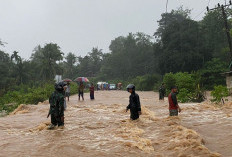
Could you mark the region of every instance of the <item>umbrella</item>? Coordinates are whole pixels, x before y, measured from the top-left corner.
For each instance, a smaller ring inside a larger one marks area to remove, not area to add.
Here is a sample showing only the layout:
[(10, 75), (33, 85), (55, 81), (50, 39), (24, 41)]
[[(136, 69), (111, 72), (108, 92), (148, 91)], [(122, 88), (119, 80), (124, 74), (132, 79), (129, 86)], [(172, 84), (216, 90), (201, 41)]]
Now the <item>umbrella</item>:
[(77, 78), (73, 81), (82, 82), (89, 82), (88, 78), (84, 77), (79, 77)]
[(65, 82), (72, 82), (72, 80), (67, 78), (62, 80)]

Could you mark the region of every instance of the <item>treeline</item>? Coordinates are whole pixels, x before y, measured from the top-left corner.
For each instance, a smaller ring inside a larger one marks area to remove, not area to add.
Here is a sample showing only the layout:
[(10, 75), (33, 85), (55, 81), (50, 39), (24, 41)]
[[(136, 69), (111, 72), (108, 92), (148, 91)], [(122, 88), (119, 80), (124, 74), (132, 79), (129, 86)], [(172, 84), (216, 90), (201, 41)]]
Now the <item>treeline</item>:
[[(230, 56), (221, 12), (215, 10), (206, 14), (200, 22), (190, 18), (190, 10), (185, 10), (181, 7), (177, 10), (173, 10), (169, 13), (163, 13), (160, 20), (158, 21), (159, 27), (151, 36), (143, 33), (130, 33), (126, 36), (121, 36), (112, 40), (109, 46), (110, 53), (103, 53), (101, 49), (95, 47), (85, 56), (79, 56), (74, 53), (69, 53), (65, 56), (58, 45), (54, 43), (49, 43), (43, 46), (40, 45), (35, 48), (29, 60), (22, 59), (16, 51), (10, 56), (7, 52), (0, 51), (0, 96), (14, 87), (20, 85), (25, 84), (31, 87), (39, 86), (54, 79), (55, 75), (61, 75), (65, 78), (74, 79), (79, 76), (84, 76), (89, 78), (93, 81), (107, 81), (111, 80), (115, 82), (120, 81), (136, 83), (141, 90), (151, 90), (157, 87), (162, 81), (164, 75), (168, 73), (186, 72), (189, 73), (197, 73), (200, 78), (199, 85), (208, 89), (212, 89), (214, 85), (225, 85), (225, 78), (219, 73), (229, 70)], [(227, 13), (231, 14), (231, 9), (227, 8)], [(231, 26), (231, 17), (228, 24)]]

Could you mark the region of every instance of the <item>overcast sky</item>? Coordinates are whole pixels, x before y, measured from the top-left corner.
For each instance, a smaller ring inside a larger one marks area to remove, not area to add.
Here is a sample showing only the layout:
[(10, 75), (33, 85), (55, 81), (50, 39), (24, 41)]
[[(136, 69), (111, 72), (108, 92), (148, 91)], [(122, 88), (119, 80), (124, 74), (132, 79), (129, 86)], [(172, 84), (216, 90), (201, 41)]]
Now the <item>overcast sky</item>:
[[(30, 57), (33, 50), (39, 43), (42, 47), (47, 43), (53, 42), (59, 45), (64, 53), (72, 52), (77, 55), (85, 55), (91, 51), (92, 47), (97, 47), (104, 50), (102, 52), (109, 52), (108, 48), (111, 40), (119, 36), (126, 36), (130, 32), (134, 33), (139, 32), (143, 32), (150, 35), (154, 33), (158, 26), (157, 21), (161, 18), (161, 14), (166, 11), (166, 0), (0, 0), (0, 39), (3, 41), (8, 43), (4, 47), (0, 47), (0, 49), (11, 54), (14, 50), (19, 51), (19, 55), (26, 59)], [(200, 20), (206, 11), (206, 6), (214, 7), (218, 2), (225, 3), (225, 0), (169, 0), (168, 11), (175, 9), (182, 5), (186, 8), (192, 9), (192, 17), (196, 20)]]

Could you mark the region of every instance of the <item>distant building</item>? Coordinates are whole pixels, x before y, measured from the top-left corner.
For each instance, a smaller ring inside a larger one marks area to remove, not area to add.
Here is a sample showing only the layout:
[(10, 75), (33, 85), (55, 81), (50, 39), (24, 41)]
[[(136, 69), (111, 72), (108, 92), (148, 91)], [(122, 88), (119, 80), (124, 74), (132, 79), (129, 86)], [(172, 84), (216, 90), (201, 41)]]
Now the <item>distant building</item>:
[(226, 76), (226, 82), (227, 88), (230, 88), (228, 89), (232, 88), (232, 71), (227, 72), (221, 74), (225, 76)]
[(56, 75), (54, 81), (55, 79), (56, 83), (63, 81), (62, 80), (62, 75)]

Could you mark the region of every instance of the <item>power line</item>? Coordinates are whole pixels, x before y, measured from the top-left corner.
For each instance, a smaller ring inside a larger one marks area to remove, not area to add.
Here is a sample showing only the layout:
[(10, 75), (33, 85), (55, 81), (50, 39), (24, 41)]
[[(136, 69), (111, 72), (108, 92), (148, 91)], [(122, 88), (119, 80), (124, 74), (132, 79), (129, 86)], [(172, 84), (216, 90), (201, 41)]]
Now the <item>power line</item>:
[[(206, 9), (203, 9), (200, 13), (196, 15), (193, 19), (194, 20), (200, 16)], [(208, 0), (208, 5), (206, 6), (210, 6), (209, 5), (211, 1), (212, 0)]]
[(192, 19), (194, 20), (198, 17), (205, 11), (207, 10), (205, 9), (203, 10), (197, 15)]

